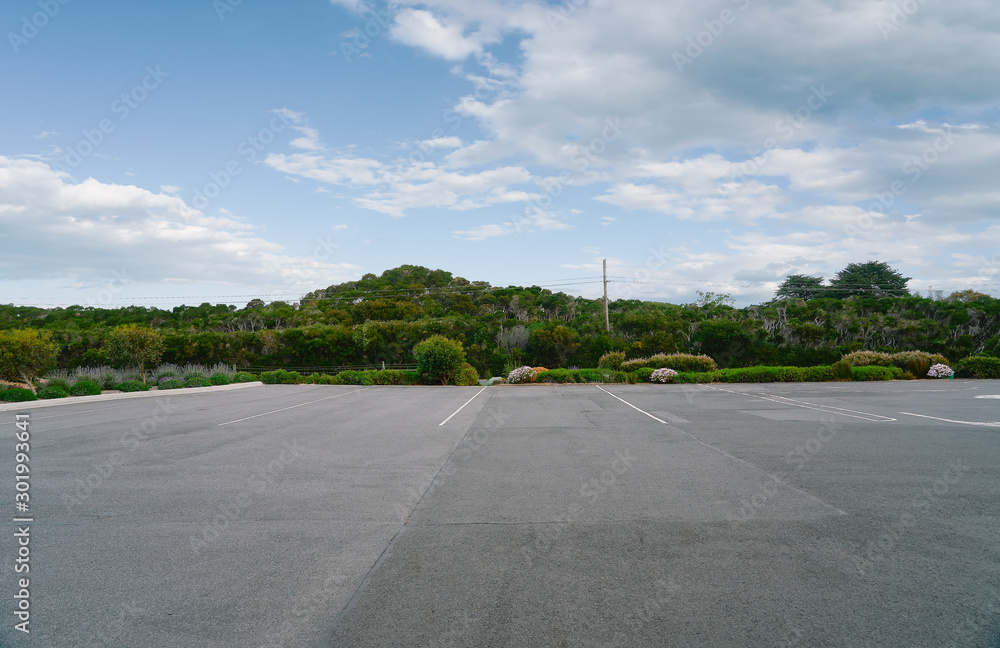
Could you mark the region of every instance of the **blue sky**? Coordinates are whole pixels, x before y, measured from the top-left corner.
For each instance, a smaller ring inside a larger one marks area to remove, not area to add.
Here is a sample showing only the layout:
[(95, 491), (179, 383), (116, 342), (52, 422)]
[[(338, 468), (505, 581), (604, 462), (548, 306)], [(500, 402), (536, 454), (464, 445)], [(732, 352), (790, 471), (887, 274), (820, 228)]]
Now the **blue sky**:
[(1000, 5), (971, 0), (950, 3), (792, 0), (507, 2), (501, 0), (386, 3), (350, 0), (273, 3), (201, 0), (158, 3), (16, 0), (0, 9), (0, 303), (113, 306), (284, 299), (408, 262), (499, 285), (561, 285), (566, 292), (597, 297), (602, 259), (608, 258), (611, 296), (690, 302), (698, 291), (732, 294), (739, 305), (765, 301), (788, 273), (830, 276), (851, 262), (883, 260), (912, 278), (911, 289), (1000, 291), (1000, 110)]

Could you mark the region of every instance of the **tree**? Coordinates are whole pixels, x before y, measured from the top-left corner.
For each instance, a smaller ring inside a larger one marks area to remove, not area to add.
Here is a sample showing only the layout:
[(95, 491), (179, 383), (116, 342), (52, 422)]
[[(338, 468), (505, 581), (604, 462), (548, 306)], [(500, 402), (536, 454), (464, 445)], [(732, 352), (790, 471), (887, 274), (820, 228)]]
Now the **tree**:
[(465, 353), (461, 342), (451, 340), (441, 335), (435, 335), (415, 345), (413, 351), (420, 373), (429, 381), (447, 385), (459, 372), (465, 363)]
[(133, 324), (119, 325), (109, 333), (104, 345), (105, 352), (112, 363), (138, 366), (145, 384), (146, 381), (146, 366), (158, 363), (165, 349), (164, 340), (161, 333), (149, 327)]
[(46, 371), (54, 367), (59, 349), (56, 343), (52, 341), (50, 332), (31, 329), (18, 329), (20, 330), (0, 331), (0, 376), (7, 380), (26, 382), (31, 390), (35, 392), (33, 381)]
[(949, 302), (962, 302), (964, 303), (990, 299), (989, 295), (970, 289), (952, 292), (945, 300)]
[(883, 262), (875, 261), (869, 261), (865, 263), (851, 263), (837, 274), (830, 282), (829, 296), (841, 299), (857, 295), (879, 298), (886, 297), (908, 297), (907, 283), (911, 278), (903, 276)]
[(506, 353), (511, 354), (514, 349), (518, 349), (523, 350), (527, 348), (530, 336), (527, 327), (518, 325), (504, 329), (497, 333), (496, 338), (497, 343)]
[(778, 288), (775, 295), (776, 299), (802, 299), (808, 301), (822, 296), (823, 286), (822, 287), (823, 278), (797, 274), (793, 274), (788, 276), (785, 280)]
[(531, 329), (528, 347), (528, 352), (535, 362), (546, 367), (562, 367), (566, 366), (568, 359), (574, 355), (580, 346), (578, 333), (567, 327), (550, 321), (543, 326), (536, 326)]

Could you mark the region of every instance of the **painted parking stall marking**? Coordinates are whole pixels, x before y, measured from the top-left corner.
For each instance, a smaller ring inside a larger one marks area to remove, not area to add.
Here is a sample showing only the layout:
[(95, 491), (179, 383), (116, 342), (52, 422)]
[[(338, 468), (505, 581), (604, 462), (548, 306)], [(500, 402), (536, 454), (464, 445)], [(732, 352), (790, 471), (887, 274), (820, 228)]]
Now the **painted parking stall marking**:
[(900, 412), (900, 414), (917, 417), (935, 420), (944, 422), (974, 426), (987, 427), (996, 427), (1000, 428), (1000, 422), (990, 422), (968, 421), (950, 419), (919, 414), (907, 412)]
[(239, 419), (218, 424), (218, 426), (224, 426), (285, 411), (308, 405), (357, 393), (373, 388), (367, 386), (366, 388), (343, 393), (328, 397), (283, 408), (246, 417)]
[(853, 410), (803, 401), (775, 395), (741, 392), (729, 390), (718, 387), (705, 385), (707, 388), (743, 396), (757, 398), (780, 404), (819, 411), (825, 413), (865, 420), (873, 422), (894, 422), (899, 419), (890, 417)]

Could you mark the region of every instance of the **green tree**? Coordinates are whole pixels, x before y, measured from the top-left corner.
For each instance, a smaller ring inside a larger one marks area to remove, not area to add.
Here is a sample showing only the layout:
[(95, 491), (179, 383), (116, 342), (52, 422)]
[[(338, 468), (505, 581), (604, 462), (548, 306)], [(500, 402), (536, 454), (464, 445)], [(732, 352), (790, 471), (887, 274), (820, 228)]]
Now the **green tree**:
[(26, 382), (31, 390), (35, 392), (33, 381), (46, 371), (54, 367), (59, 349), (56, 343), (51, 340), (51, 332), (32, 329), (20, 329), (18, 330), (0, 331), (0, 376), (7, 380)]
[(877, 298), (888, 297), (908, 297), (907, 283), (911, 278), (903, 276), (898, 272), (889, 267), (887, 263), (878, 261), (869, 261), (861, 264), (852, 263), (839, 272), (830, 282), (829, 296), (841, 299), (857, 295)]
[(465, 353), (461, 342), (455, 341), (440, 335), (433, 335), (414, 346), (413, 351), (420, 373), (429, 381), (447, 385), (459, 372), (465, 363)]
[(778, 288), (775, 295), (776, 299), (802, 299), (807, 301), (822, 296), (823, 286), (822, 287), (823, 278), (797, 274), (787, 276), (785, 280)]
[(156, 364), (160, 360), (165, 348), (163, 334), (149, 327), (136, 324), (127, 324), (118, 326), (109, 333), (104, 346), (105, 352), (112, 363), (138, 366), (145, 384), (146, 381), (145, 370), (147, 366)]

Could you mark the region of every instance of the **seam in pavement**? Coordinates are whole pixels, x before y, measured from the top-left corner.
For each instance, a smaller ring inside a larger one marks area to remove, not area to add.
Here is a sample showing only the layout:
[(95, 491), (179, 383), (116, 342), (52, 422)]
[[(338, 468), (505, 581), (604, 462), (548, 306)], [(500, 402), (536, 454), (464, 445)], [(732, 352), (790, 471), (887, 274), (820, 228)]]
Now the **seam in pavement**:
[[(400, 527), (389, 542), (374, 564), (365, 575), (346, 606), (339, 612), (330, 626), (320, 646), (327, 646), (334, 632), (341, 621), (354, 607), (368, 586), (375, 573), (379, 570), (386, 560), (391, 557), (396, 544), (408, 527), (413, 514), (436, 483), (444, 468), (451, 460), (455, 453), (471, 432), (475, 422), (474, 420), (460, 440), (456, 444), (431, 481)], [(485, 400), (483, 406), (483, 410), (497, 391), (491, 390), (489, 397)]]
[[(671, 425), (649, 414), (621, 398), (599, 386), (599, 389), (625, 403), (635, 409), (667, 426), (677, 430), (683, 435), (689, 437), (698, 443), (727, 457), (738, 462), (745, 464), (756, 470), (761, 472), (768, 476), (772, 481), (778, 485), (795, 491), (807, 497), (824, 506), (834, 510), (838, 514), (847, 516), (846, 512), (832, 505), (821, 500), (815, 496), (794, 486), (790, 485), (774, 475), (766, 471), (762, 468), (748, 461), (735, 456), (721, 449), (711, 445), (699, 439), (692, 434), (684, 430)], [(742, 395), (737, 392), (728, 392), (728, 390), (720, 390), (722, 391)]]

